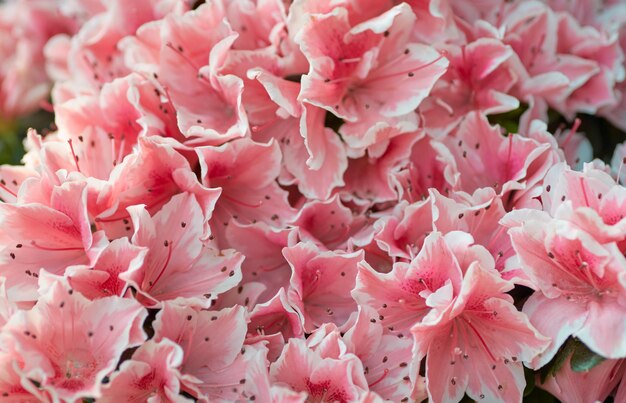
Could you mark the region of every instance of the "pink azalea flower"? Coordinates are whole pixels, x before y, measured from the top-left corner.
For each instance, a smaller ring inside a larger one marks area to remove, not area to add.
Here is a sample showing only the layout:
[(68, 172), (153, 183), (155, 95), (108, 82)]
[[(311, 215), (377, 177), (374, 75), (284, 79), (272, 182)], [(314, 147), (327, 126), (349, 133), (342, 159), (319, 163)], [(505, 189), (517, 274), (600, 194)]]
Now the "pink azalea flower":
[[(380, 273), (365, 263), (360, 264), (357, 282), (352, 294), (359, 304), (373, 309), (380, 315), (379, 319), (387, 329), (401, 338), (406, 336), (409, 329), (424, 318), (431, 309), (427, 297), (438, 289), (458, 292), (466, 266), (461, 264), (479, 260), (489, 260), (490, 256), (482, 247), (472, 246), (473, 240), (468, 236), (459, 232), (443, 236), (435, 231), (426, 237), (419, 253), (410, 263), (396, 262), (389, 273)], [(456, 250), (469, 256), (462, 260), (462, 256), (455, 257)]]
[(56, 34), (74, 32), (75, 24), (68, 18), (58, 13), (56, 2), (36, 0), (34, 1), (14, 1), (3, 3), (0, 8), (0, 115), (4, 119), (11, 119), (34, 112), (46, 98), (51, 87), (49, 78), (46, 73), (43, 49), (47, 41)]
[(268, 359), (272, 362), (278, 358), (287, 340), (294, 338), (304, 338), (304, 329), (299, 314), (294, 308), (290, 306), (285, 290), (281, 288), (275, 296), (269, 301), (265, 303), (256, 305), (250, 314), (250, 322), (248, 325), (248, 334), (246, 338), (246, 343), (253, 344), (259, 341), (267, 341), (268, 353)]
[(454, 287), (448, 282), (442, 288), (430, 287), (421, 292), (430, 311), (410, 330), (414, 337), (414, 365), (426, 357), (426, 376), (429, 399), (435, 402), (459, 401), (465, 393), (474, 400), (521, 402), (523, 389), (525, 385), (524, 373), (521, 361), (529, 362), (546, 348), (549, 340), (539, 334), (524, 315), (513, 306), (511, 297), (504, 293), (512, 288), (511, 284), (501, 279), (493, 267), (493, 262), (488, 267), (476, 260), (468, 266), (461, 284)]
[(363, 260), (363, 252), (346, 253), (322, 252), (313, 244), (302, 242), (294, 246), (283, 249), (283, 253), (292, 269), (290, 284), (287, 294), (290, 302), (302, 318), (305, 331), (309, 332), (327, 322), (334, 323), (341, 325), (347, 321), (351, 313), (356, 310), (356, 305), (349, 292), (354, 287), (358, 264)]
[(458, 174), (454, 161), (454, 157), (448, 148), (440, 142), (435, 140), (430, 136), (426, 135), (421, 138), (412, 146), (411, 153), (407, 166), (397, 173), (393, 172), (394, 181), (398, 183), (399, 190), (401, 198), (412, 203), (428, 197), (429, 189), (433, 188), (445, 195), (449, 194), (458, 180)]
[[(626, 245), (622, 244), (626, 237), (625, 233), (626, 227), (626, 190), (623, 186), (619, 186), (608, 173), (591, 165), (585, 165), (582, 172), (573, 171), (562, 164), (552, 167), (546, 177), (544, 191), (541, 196), (544, 207), (553, 217), (568, 220), (590, 234), (601, 243), (608, 242), (617, 242), (621, 250), (626, 251)], [(570, 202), (564, 207), (566, 201)]]
[(404, 115), (413, 111), (427, 95), (438, 78), (445, 72), (448, 62), (433, 49), (423, 45), (410, 42), (409, 37), (416, 17), (407, 5), (400, 5), (376, 17), (356, 25), (350, 25), (347, 9), (337, 8), (326, 15), (315, 14), (310, 17), (307, 25), (298, 32), (298, 41), (311, 66), (308, 74), (303, 77), (300, 99), (325, 109), (348, 122), (356, 122), (372, 114), (371, 108), (384, 119)]
[(501, 274), (504, 279), (510, 280), (516, 283), (531, 286), (527, 277), (514, 260), (515, 253), (512, 247), (509, 237), (506, 232), (507, 228), (499, 222), (506, 215), (501, 198), (497, 196), (492, 188), (484, 188), (476, 191), (473, 195), (455, 200), (443, 196), (434, 190), (431, 191), (431, 198), (433, 205), (433, 227), (444, 234), (454, 231), (463, 231), (471, 234), (476, 244), (484, 246), (491, 254), (495, 262), (495, 267)]
[(456, 169), (460, 173), (456, 188), (471, 194), (481, 187), (493, 187), (505, 202), (504, 206), (508, 209), (539, 195), (541, 182), (549, 168), (559, 161), (559, 154), (547, 143), (541, 143), (535, 140), (518, 135), (512, 134), (506, 137), (500, 134), (498, 127), (491, 126), (483, 115), (476, 113), (470, 113), (459, 127), (455, 137), (447, 137), (444, 141), (454, 156)]
[(601, 107), (614, 104), (616, 100), (612, 89), (616, 81), (623, 80), (624, 71), (621, 65), (623, 57), (615, 37), (608, 35), (588, 26), (583, 27), (569, 13), (557, 13), (539, 2), (520, 2), (506, 10), (499, 23), (508, 27), (503, 41), (513, 48), (523, 66), (520, 70), (521, 78), (519, 91), (522, 98), (533, 96), (542, 98), (551, 106), (570, 119), (578, 112), (594, 113)]
[(537, 386), (549, 392), (561, 401), (566, 402), (579, 403), (590, 402), (605, 401), (615, 387), (619, 382), (626, 367), (623, 360), (607, 360), (599, 364), (590, 370), (582, 372), (574, 372), (571, 368), (570, 364), (571, 360), (571, 355), (562, 365), (559, 371), (553, 376), (548, 376), (544, 384), (537, 382)]
[(129, 64), (135, 68), (150, 72), (162, 86), (176, 112), (180, 130), (193, 144), (204, 144), (219, 145), (231, 139), (245, 136), (248, 131), (247, 117), (242, 105), (243, 82), (240, 78), (230, 74), (221, 74), (220, 70), (223, 66), (229, 49), (237, 35), (224, 19), (225, 11), (222, 2), (216, 1), (201, 5), (196, 9), (181, 15), (170, 14), (156, 24), (146, 24), (138, 30), (136, 38), (126, 40), (123, 46), (129, 54)]
[(0, 272), (5, 277), (9, 299), (13, 301), (37, 301), (37, 284), (40, 270), (43, 266), (50, 272), (62, 275), (67, 266), (78, 264), (89, 264), (95, 261), (107, 242), (102, 231), (92, 234), (87, 209), (87, 189), (85, 183), (75, 182), (52, 188), (50, 197), (47, 204), (37, 203), (0, 204), (0, 222), (3, 227), (11, 229), (0, 233), (0, 242), (3, 251), (0, 260)]
[(235, 287), (241, 278), (240, 268), (244, 256), (233, 250), (218, 250), (203, 244), (204, 224), (206, 220), (198, 203), (192, 195), (185, 193), (173, 197), (158, 213), (151, 217), (143, 206), (132, 206), (129, 210), (135, 231), (132, 238), (133, 244), (148, 249), (142, 264), (133, 270), (122, 273), (119, 278), (129, 282), (140, 294), (136, 297), (147, 306), (157, 306), (163, 301), (173, 301), (180, 304), (201, 306), (207, 308), (217, 295)]
[(626, 289), (621, 273), (626, 264), (626, 260), (613, 244), (601, 244), (591, 236), (567, 221), (552, 219), (544, 213), (538, 212), (525, 217), (521, 225), (509, 231), (522, 268), (538, 289), (525, 303), (524, 311), (539, 331), (552, 339), (550, 348), (533, 362), (533, 367), (540, 367), (552, 358), (566, 338), (572, 335), (578, 338), (594, 351), (608, 358), (620, 358), (626, 354), (626, 342), (618, 336), (624, 329), (624, 297)]
[[(300, 119), (295, 117), (289, 117), (285, 119), (276, 119), (252, 131), (252, 138), (256, 141), (268, 143), (274, 138), (278, 139), (283, 155), (282, 171), (278, 179), (281, 185), (297, 185), (300, 192), (308, 198), (325, 200), (329, 198), (333, 190), (344, 185), (343, 176), (348, 164), (345, 147), (333, 131), (323, 126), (323, 110), (305, 104), (306, 116), (311, 127), (301, 127)], [(312, 120), (310, 113), (313, 109), (315, 113)], [(313, 167), (308, 166), (308, 162), (314, 162)], [(316, 159), (311, 159), (309, 155), (314, 155)]]
[(374, 226), (377, 231), (374, 238), (378, 246), (390, 256), (396, 258), (412, 259), (422, 247), (424, 240), (428, 234), (433, 228), (433, 218), (432, 203), (430, 199), (410, 204), (404, 201), (396, 205), (393, 211), (377, 220)]
[(132, 245), (127, 238), (120, 238), (113, 241), (104, 248), (93, 265), (71, 266), (66, 269), (66, 277), (71, 287), (89, 299), (95, 299), (110, 296), (124, 296), (128, 289), (128, 283), (120, 278), (122, 274), (127, 272), (131, 273), (140, 270), (144, 262), (148, 249)]
[(164, 401), (180, 403), (193, 401), (180, 395), (180, 385), (178, 368), (181, 364), (183, 359), (183, 351), (181, 347), (166, 338), (157, 343), (150, 339), (144, 343), (133, 355), (131, 359), (123, 362), (119, 370), (112, 375), (110, 381), (102, 389), (102, 396), (98, 400), (104, 402), (139, 401), (156, 402)]
[(115, 78), (126, 76), (131, 70), (124, 63), (123, 54), (117, 45), (123, 37), (134, 34), (137, 29), (150, 21), (161, 19), (169, 13), (180, 14), (188, 7), (184, 3), (173, 0), (138, 0), (130, 10), (123, 1), (114, 0), (89, 9), (83, 5), (83, 10), (64, 10), (74, 16), (88, 17), (77, 33), (71, 37), (66, 35), (56, 37), (46, 46), (45, 53), (48, 60), (48, 69), (59, 84), (54, 89), (53, 98), (56, 102), (61, 103), (84, 93), (96, 93), (103, 84)]
[(224, 228), (228, 226), (231, 218), (243, 223), (253, 223), (259, 221), (275, 226), (282, 226), (294, 216), (295, 212), (289, 205), (286, 192), (282, 190), (276, 181), (280, 171), (281, 152), (277, 143), (260, 144), (247, 139), (242, 139), (217, 147), (200, 147), (196, 149), (200, 160), (203, 184), (214, 188), (221, 187), (221, 195), (216, 204), (211, 223), (219, 244), (222, 245)]
[(71, 401), (85, 397), (97, 397), (101, 395), (101, 380), (114, 370), (124, 350), (142, 343), (145, 338), (141, 325), (148, 313), (135, 300), (110, 297), (89, 301), (61, 280), (53, 282), (44, 292), (34, 307), (28, 311), (20, 311), (14, 314), (3, 330), (4, 343), (11, 343), (14, 353), (14, 360), (18, 357), (22, 360), (23, 366), (16, 369), (22, 380), (22, 384), (30, 390), (38, 390), (29, 380), (36, 381), (40, 389), (51, 396), (55, 402), (59, 399)]
[(349, 354), (340, 358), (323, 357), (320, 350), (313, 350), (307, 347), (304, 340), (291, 339), (283, 351), (279, 359), (270, 366), (270, 378), (275, 385), (282, 386), (297, 392), (304, 392), (308, 395), (308, 399), (314, 399), (324, 402), (337, 402), (346, 403), (350, 401), (357, 401), (367, 390), (367, 384), (360, 361), (356, 356)]
[(164, 108), (160, 91), (148, 80), (136, 74), (131, 74), (104, 84), (99, 93), (79, 96), (56, 106), (55, 117), (58, 128), (58, 139), (62, 141), (71, 141), (72, 150), (78, 159), (80, 171), (86, 175), (107, 181), (115, 166), (121, 163), (127, 155), (131, 154), (137, 145), (138, 137), (157, 135), (183, 140), (184, 138), (178, 131), (175, 121)]
[(469, 112), (478, 111), (486, 115), (502, 113), (517, 109), (519, 105), (518, 99), (509, 94), (519, 78), (509, 60), (515, 55), (511, 48), (500, 41), (492, 38), (480, 38), (468, 44), (460, 46), (449, 45), (443, 47), (451, 64), (446, 74), (436, 84), (430, 96), (424, 103), (420, 111), (425, 120), (426, 131), (430, 134), (440, 137), (451, 132), (463, 119)]
[[(241, 291), (237, 288), (236, 293), (245, 299), (237, 298), (239, 304), (250, 306), (267, 302), (275, 296), (280, 289), (288, 287), (291, 269), (282, 252), (283, 248), (297, 243), (295, 231), (287, 229), (275, 229), (264, 223), (249, 224), (245, 225), (232, 221), (226, 230), (226, 238), (229, 244), (246, 257), (242, 265), (242, 280), (240, 284)], [(249, 298), (248, 288), (258, 285), (262, 288), (254, 299), (246, 301), (245, 298)]]
[(395, 137), (390, 140), (380, 155), (370, 148), (367, 154), (357, 159), (350, 160), (345, 176), (346, 184), (343, 191), (351, 194), (362, 199), (368, 200), (373, 203), (397, 200), (396, 184), (393, 179), (394, 175), (401, 170), (411, 153), (411, 149), (422, 133), (406, 133)]
[(110, 237), (127, 236), (131, 234), (130, 218), (127, 208), (134, 205), (144, 204), (150, 213), (154, 214), (175, 195), (182, 192), (187, 192), (193, 194), (200, 205), (205, 217), (210, 218), (220, 193), (220, 189), (209, 189), (201, 185), (187, 160), (179, 153), (169, 145), (160, 143), (156, 137), (139, 137), (137, 150), (130, 155), (120, 164), (115, 167), (104, 190), (99, 193), (96, 200), (97, 204), (92, 215), (97, 216), (95, 220), (98, 226), (102, 226)]
[(249, 393), (254, 387), (253, 382), (247, 382), (247, 375), (253, 373), (252, 369), (259, 365), (266, 365), (264, 357), (257, 357), (255, 353), (260, 347), (243, 345), (247, 331), (245, 308), (240, 307), (225, 309), (218, 312), (205, 310), (197, 311), (189, 307), (181, 307), (165, 303), (154, 324), (156, 342), (167, 338), (182, 347), (184, 354), (179, 368), (182, 390), (204, 401), (230, 401), (253, 396)]
[(360, 309), (355, 324), (345, 334), (343, 338), (347, 348), (347, 352), (355, 354), (361, 361), (364, 367), (364, 374), (370, 390), (376, 393), (386, 400), (401, 402), (408, 400), (409, 396), (413, 399), (420, 401), (426, 398), (426, 394), (415, 396), (411, 396), (413, 386), (409, 376), (410, 370), (409, 366), (410, 362), (407, 358), (411, 355), (412, 341), (408, 338), (399, 340), (396, 336), (389, 334), (384, 334), (384, 329), (377, 315), (373, 312), (365, 309)]
[(354, 213), (342, 203), (338, 196), (334, 196), (325, 201), (314, 201), (307, 203), (301, 207), (297, 217), (291, 224), (297, 227), (299, 239), (312, 242), (322, 249), (349, 251), (353, 245), (360, 246), (367, 243), (371, 237), (372, 230), (370, 225), (373, 219)]

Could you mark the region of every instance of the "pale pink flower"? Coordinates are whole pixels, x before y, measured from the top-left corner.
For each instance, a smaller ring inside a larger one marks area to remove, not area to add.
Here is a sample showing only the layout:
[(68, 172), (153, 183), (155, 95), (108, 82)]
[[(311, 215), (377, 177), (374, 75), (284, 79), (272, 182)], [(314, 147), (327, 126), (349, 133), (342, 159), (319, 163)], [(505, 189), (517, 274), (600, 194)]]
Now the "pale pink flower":
[(57, 83), (53, 92), (54, 103), (62, 103), (79, 95), (97, 93), (103, 84), (115, 78), (123, 77), (132, 70), (125, 65), (122, 51), (117, 45), (124, 36), (135, 34), (136, 30), (146, 23), (163, 18), (169, 13), (180, 14), (189, 8), (185, 3), (174, 0), (139, 0), (130, 7), (122, 0), (115, 0), (107, 2), (103, 2), (96, 7), (82, 6), (83, 10), (72, 10), (66, 6), (64, 11), (74, 18), (87, 18), (74, 36), (61, 35), (54, 38), (46, 46), (45, 51), (48, 71)]
[(270, 378), (273, 384), (285, 387), (297, 392), (304, 392), (308, 395), (308, 399), (315, 399), (322, 402), (337, 402), (346, 403), (350, 401), (357, 401), (367, 390), (367, 382), (363, 374), (363, 370), (360, 360), (351, 353), (340, 358), (324, 357), (319, 349), (310, 349), (304, 340), (296, 339), (291, 339), (283, 351), (278, 361), (271, 364), (270, 371)]
[[(141, 326), (148, 312), (135, 300), (110, 297), (90, 301), (69, 287), (63, 280), (52, 282), (44, 292), (34, 307), (29, 311), (20, 311), (14, 314), (3, 330), (4, 343), (10, 343), (16, 357), (20, 357), (24, 367), (15, 368), (23, 380), (29, 379), (38, 382), (40, 388), (51, 396), (53, 400), (61, 399), (71, 401), (85, 397), (97, 397), (101, 395), (101, 380), (114, 370), (124, 350), (142, 343), (146, 337)], [(32, 383), (29, 389), (34, 389)]]
[(414, 365), (426, 357), (426, 376), (429, 399), (435, 402), (460, 401), (464, 393), (474, 400), (521, 402), (525, 382), (522, 362), (529, 362), (545, 349), (549, 340), (539, 334), (529, 322), (527, 317), (516, 309), (510, 296), (504, 293), (512, 289), (511, 283), (502, 280), (493, 268), (493, 261), (489, 267), (476, 260), (469, 264), (459, 288), (451, 286), (449, 282), (441, 288), (428, 288), (421, 292), (431, 310), (410, 330), (414, 337)]
[[(310, 64), (309, 73), (303, 77), (300, 99), (325, 109), (348, 122), (356, 122), (375, 112), (383, 120), (411, 113), (428, 94), (436, 81), (445, 71), (448, 64), (447, 60), (431, 47), (411, 42), (409, 38), (416, 17), (407, 5), (399, 5), (384, 13), (357, 25), (351, 25), (346, 8), (336, 8), (326, 14), (312, 14), (304, 26), (298, 33), (297, 39)], [(345, 138), (350, 145), (352, 140)]]
[(291, 208), (287, 199), (287, 193), (277, 184), (276, 179), (280, 171), (281, 151), (275, 140), (267, 144), (257, 143), (247, 138), (231, 142), (218, 147), (200, 147), (196, 148), (200, 162), (202, 183), (213, 188), (221, 188), (221, 193), (216, 205), (211, 222), (213, 231), (220, 245), (224, 244), (224, 231), (232, 219), (245, 224), (260, 222), (264, 222), (274, 227), (281, 227), (295, 216), (295, 210)]
[(183, 351), (181, 347), (168, 339), (164, 339), (158, 342), (149, 340), (143, 344), (134, 353), (130, 360), (124, 361), (118, 370), (111, 377), (110, 381), (102, 389), (102, 396), (97, 401), (116, 403), (121, 401), (130, 402), (140, 402), (145, 401), (150, 403), (167, 402), (173, 402), (180, 403), (193, 401), (179, 394), (180, 390), (179, 369), (183, 359)]
[(199, 204), (191, 194), (185, 193), (173, 197), (158, 213), (151, 217), (143, 206), (134, 206), (129, 209), (134, 228), (132, 244), (148, 249), (143, 262), (131, 271), (127, 271), (120, 275), (121, 279), (129, 282), (138, 292), (137, 298), (148, 306), (158, 306), (163, 301), (172, 301), (179, 304), (200, 306), (207, 308), (218, 295), (236, 286), (241, 278), (241, 264), (244, 257), (234, 250), (219, 250), (203, 244), (204, 224), (206, 220)]
[(0, 241), (2, 252), (0, 259), (0, 272), (6, 279), (6, 285), (9, 299), (13, 301), (36, 301), (39, 272), (42, 267), (55, 274), (63, 274), (68, 265), (89, 264), (94, 262), (106, 244), (106, 239), (102, 230), (92, 234), (87, 208), (87, 190), (85, 182), (74, 182), (52, 187), (49, 199), (46, 204), (36, 203), (0, 204), (0, 225), (7, 229), (0, 232)]
[(477, 111), (487, 115), (502, 113), (517, 109), (520, 101), (509, 93), (518, 80), (518, 75), (515, 71), (510, 60), (514, 53), (511, 47), (494, 38), (480, 38), (468, 44), (459, 46), (452, 45), (442, 46), (450, 63), (447, 73), (436, 83), (431, 94), (420, 109), (420, 113), (424, 118), (424, 124), (428, 133), (435, 136), (440, 137), (449, 133), (457, 126), (469, 112)]
[(184, 353), (179, 369), (181, 376), (181, 389), (202, 400), (226, 402), (251, 397), (249, 392), (255, 388), (254, 382), (247, 380), (248, 376), (254, 373), (253, 368), (266, 365), (264, 357), (258, 357), (256, 352), (264, 350), (257, 345), (243, 346), (247, 330), (245, 309), (241, 306), (218, 311), (197, 311), (190, 307), (182, 307), (166, 303), (154, 322), (155, 340), (169, 339), (182, 347)]
[(127, 238), (120, 238), (114, 240), (104, 248), (93, 265), (83, 265), (71, 266), (66, 269), (66, 277), (71, 287), (89, 299), (95, 299), (110, 296), (125, 296), (129, 286), (127, 282), (120, 278), (121, 273), (139, 271), (144, 262), (148, 249), (132, 245)]
[(342, 325), (347, 321), (351, 313), (356, 310), (356, 303), (350, 295), (350, 290), (354, 287), (358, 264), (363, 261), (363, 252), (348, 253), (324, 252), (310, 242), (302, 242), (294, 246), (283, 249), (283, 253), (290, 265), (292, 270), (289, 288), (287, 294), (291, 304), (301, 316), (305, 331), (309, 332), (327, 322)]
[(411, 396), (413, 384), (410, 380), (410, 366), (411, 362), (407, 357), (411, 355), (412, 342), (409, 338), (399, 339), (393, 334), (384, 334), (385, 329), (380, 321), (380, 317), (375, 312), (360, 307), (356, 321), (352, 327), (346, 331), (343, 340), (346, 345), (348, 353), (355, 354), (361, 361), (365, 368), (364, 373), (369, 389), (387, 400), (400, 402), (405, 401), (410, 397), (416, 400), (427, 398), (426, 394), (418, 396)]
[(619, 358), (626, 355), (626, 342), (619, 335), (624, 330), (625, 320), (624, 298), (626, 287), (622, 273), (626, 260), (614, 244), (601, 244), (589, 234), (564, 220), (552, 219), (546, 213), (527, 214), (519, 226), (509, 231), (522, 268), (538, 289), (525, 303), (524, 311), (540, 332), (552, 339), (549, 348), (533, 362), (533, 367), (540, 367), (550, 360), (568, 336), (576, 336), (591, 349), (606, 358)]
[(51, 83), (45, 69), (45, 62), (43, 49), (47, 41), (56, 34), (65, 33), (72, 33), (76, 28), (75, 24), (59, 12), (57, 1), (35, 0), (25, 1), (24, 0), (4, 2), (0, 7), (0, 115), (4, 119), (13, 119), (36, 111), (47, 97), (51, 87)]
[[(573, 371), (570, 366), (571, 360), (571, 356), (565, 360), (557, 373), (553, 375), (549, 375), (544, 383), (536, 382), (537, 386), (549, 392), (558, 399), (563, 402), (579, 403), (605, 401), (609, 396), (619, 382), (625, 372), (626, 367), (623, 360), (606, 360), (588, 371), (578, 372)], [(621, 400), (613, 400), (617, 402)]]
[[(264, 223), (260, 222), (253, 224), (240, 224), (233, 220), (226, 230), (226, 237), (228, 244), (245, 256), (242, 266), (242, 281), (236, 291), (238, 304), (249, 306), (259, 303), (265, 303), (274, 297), (280, 289), (288, 287), (291, 269), (282, 252), (283, 248), (297, 243), (296, 232), (289, 229), (275, 229)], [(258, 285), (261, 289), (256, 297), (251, 300), (248, 290)], [(233, 294), (236, 290), (232, 290), (229, 294)]]

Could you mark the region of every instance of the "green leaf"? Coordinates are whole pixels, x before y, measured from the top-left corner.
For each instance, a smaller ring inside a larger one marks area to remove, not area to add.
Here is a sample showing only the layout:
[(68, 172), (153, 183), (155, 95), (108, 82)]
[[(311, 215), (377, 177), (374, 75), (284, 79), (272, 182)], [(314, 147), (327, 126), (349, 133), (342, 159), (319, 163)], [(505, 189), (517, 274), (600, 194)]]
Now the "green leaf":
[(570, 365), (571, 369), (576, 372), (581, 372), (588, 371), (603, 362), (605, 358), (597, 354), (592, 351), (585, 345), (581, 342), (577, 341), (571, 358)]
[(528, 396), (524, 395), (523, 402), (534, 403), (555, 403), (560, 402), (556, 398), (546, 391), (539, 388), (534, 388)]
[(573, 353), (576, 346), (576, 342), (570, 337), (561, 347), (557, 352), (554, 358), (550, 362), (540, 369), (540, 382), (543, 384), (549, 376), (555, 376), (558, 371), (564, 364), (572, 353)]
[(509, 133), (517, 133), (519, 126), (519, 121), (522, 115), (528, 108), (528, 104), (520, 104), (520, 107), (512, 111), (507, 112), (498, 114), (489, 115), (488, 119), (491, 124), (497, 124), (501, 126)]
[(531, 394), (535, 388), (535, 384), (536, 372), (533, 370), (526, 367), (524, 367), (524, 371), (526, 382), (526, 386), (524, 390), (523, 396), (525, 397)]

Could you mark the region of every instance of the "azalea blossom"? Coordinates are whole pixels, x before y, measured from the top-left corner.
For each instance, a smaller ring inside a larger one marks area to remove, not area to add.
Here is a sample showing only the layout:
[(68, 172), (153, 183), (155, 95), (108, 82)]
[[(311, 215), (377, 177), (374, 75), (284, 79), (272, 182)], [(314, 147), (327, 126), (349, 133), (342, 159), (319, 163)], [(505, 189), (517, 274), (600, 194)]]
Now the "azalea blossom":
[(384, 402), (531, 402), (550, 396), (565, 402), (626, 401), (626, 142), (626, 3), (616, 0), (135, 0), (7, 0), (0, 4), (0, 401), (15, 402)]

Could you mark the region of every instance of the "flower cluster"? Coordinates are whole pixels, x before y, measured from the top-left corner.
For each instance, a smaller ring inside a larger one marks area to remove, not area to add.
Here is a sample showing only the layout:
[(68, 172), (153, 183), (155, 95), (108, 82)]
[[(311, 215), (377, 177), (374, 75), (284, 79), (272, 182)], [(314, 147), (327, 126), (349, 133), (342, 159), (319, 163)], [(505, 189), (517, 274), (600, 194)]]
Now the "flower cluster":
[[(458, 402), (466, 396), (477, 401), (521, 402), (529, 379), (563, 401), (626, 400), (626, 187), (626, 142), (617, 148), (611, 164), (591, 159), (591, 144), (578, 130), (578, 113), (597, 115), (626, 131), (626, 6), (623, 1), (562, 0), (205, 0), (12, 0), (0, 5), (0, 117), (7, 119), (25, 115), (44, 105), (53, 108), (56, 123), (49, 133), (28, 132), (23, 166), (0, 165), (0, 402), (121, 401), (393, 402)], [(549, 113), (573, 123), (548, 132)]]

